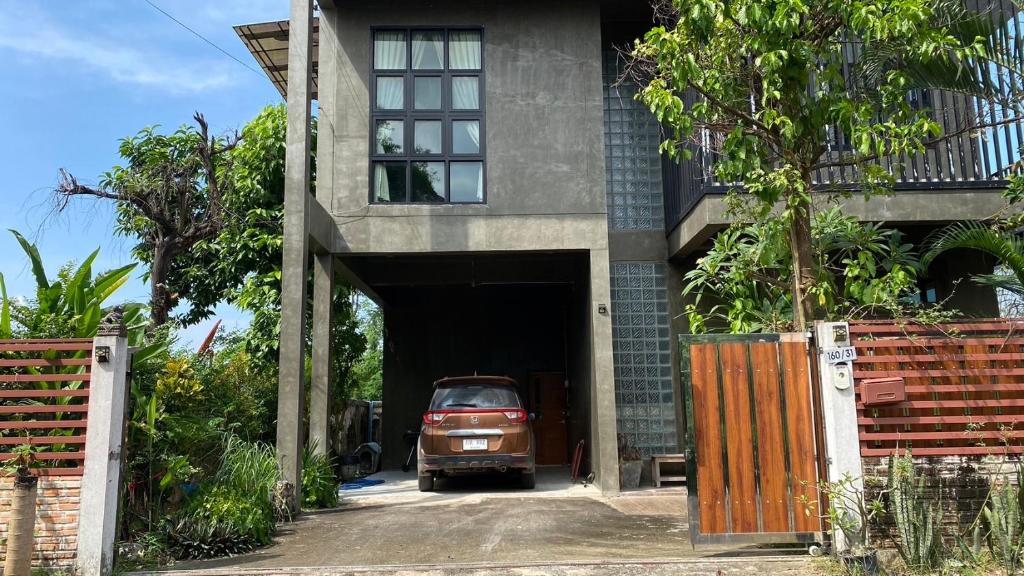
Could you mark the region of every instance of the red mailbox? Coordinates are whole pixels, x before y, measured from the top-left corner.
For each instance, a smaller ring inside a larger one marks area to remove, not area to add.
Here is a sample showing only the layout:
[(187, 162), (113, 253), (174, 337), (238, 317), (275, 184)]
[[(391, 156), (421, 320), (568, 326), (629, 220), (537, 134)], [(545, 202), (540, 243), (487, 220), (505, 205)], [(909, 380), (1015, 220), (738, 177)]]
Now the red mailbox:
[(869, 379), (861, 381), (860, 386), (861, 399), (864, 406), (874, 406), (901, 403), (906, 400), (906, 393), (903, 377), (889, 377), (887, 378)]

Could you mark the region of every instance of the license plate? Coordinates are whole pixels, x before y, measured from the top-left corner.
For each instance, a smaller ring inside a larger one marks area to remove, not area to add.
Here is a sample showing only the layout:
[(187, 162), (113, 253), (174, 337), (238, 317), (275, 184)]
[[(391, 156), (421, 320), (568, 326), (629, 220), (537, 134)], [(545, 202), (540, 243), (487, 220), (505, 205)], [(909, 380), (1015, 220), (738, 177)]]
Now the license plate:
[(488, 450), (488, 441), (485, 437), (484, 439), (463, 439), (463, 450)]

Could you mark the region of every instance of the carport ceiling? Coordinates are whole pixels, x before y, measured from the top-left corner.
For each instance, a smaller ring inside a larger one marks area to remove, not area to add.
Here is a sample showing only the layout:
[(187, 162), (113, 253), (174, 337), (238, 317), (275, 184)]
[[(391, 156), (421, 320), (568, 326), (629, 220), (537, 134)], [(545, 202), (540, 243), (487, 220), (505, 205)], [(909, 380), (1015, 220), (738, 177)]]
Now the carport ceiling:
[(345, 258), (344, 262), (364, 282), (372, 287), (393, 286), (436, 285), (539, 284), (571, 284), (579, 281), (587, 266), (586, 252), (577, 253), (493, 255), (405, 256), (370, 256)]

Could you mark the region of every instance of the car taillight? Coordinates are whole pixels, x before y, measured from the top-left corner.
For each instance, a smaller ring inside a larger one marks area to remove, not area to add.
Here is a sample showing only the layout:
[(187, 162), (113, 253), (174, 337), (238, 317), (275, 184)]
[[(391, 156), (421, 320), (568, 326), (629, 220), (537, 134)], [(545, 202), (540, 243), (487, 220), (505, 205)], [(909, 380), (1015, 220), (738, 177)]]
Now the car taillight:
[(429, 426), (437, 425), (444, 419), (445, 415), (444, 413), (436, 412), (426, 412), (423, 416), (423, 423)]
[(520, 409), (519, 410), (505, 411), (504, 414), (506, 416), (510, 423), (517, 424), (525, 423), (527, 420), (527, 411)]

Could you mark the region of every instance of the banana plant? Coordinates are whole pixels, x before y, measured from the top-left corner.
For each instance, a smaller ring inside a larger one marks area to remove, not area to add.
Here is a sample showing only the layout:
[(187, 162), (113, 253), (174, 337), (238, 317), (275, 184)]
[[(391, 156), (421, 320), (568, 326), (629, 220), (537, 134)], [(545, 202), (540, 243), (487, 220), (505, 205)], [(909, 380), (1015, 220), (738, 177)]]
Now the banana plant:
[[(48, 279), (38, 247), (15, 230), (10, 230), (28, 258), (36, 284), (36, 299), (27, 305), (18, 303), (8, 296), (4, 279), (0, 275), (0, 338), (14, 337), (14, 325), (19, 326), (18, 335), (28, 337), (92, 338), (96, 335), (100, 322), (112, 307), (107, 302), (129, 279), (137, 264), (129, 264), (94, 276), (93, 267), (100, 249), (91, 252), (78, 266), (65, 266), (54, 280)], [(138, 349), (132, 359), (137, 366), (167, 348), (166, 338), (158, 338), (146, 345), (148, 322), (145, 308), (142, 304), (130, 303), (123, 306), (123, 317), (128, 330), (128, 345)], [(84, 374), (86, 366), (45, 368), (33, 367), (23, 368), (28, 374)], [(43, 381), (36, 384), (37, 388), (47, 390), (80, 389), (85, 381)], [(57, 405), (68, 405), (73, 401), (72, 397), (62, 396), (47, 400)], [(59, 353), (53, 350), (42, 353), (45, 358), (56, 359)], [(72, 429), (50, 431), (55, 435), (72, 435)], [(69, 413), (61, 412), (52, 415), (55, 420), (63, 420)], [(71, 358), (85, 358), (89, 353), (83, 351), (73, 354)], [(57, 443), (49, 448), (59, 451), (65, 448)], [(24, 400), (25, 403), (39, 404), (42, 402)]]

